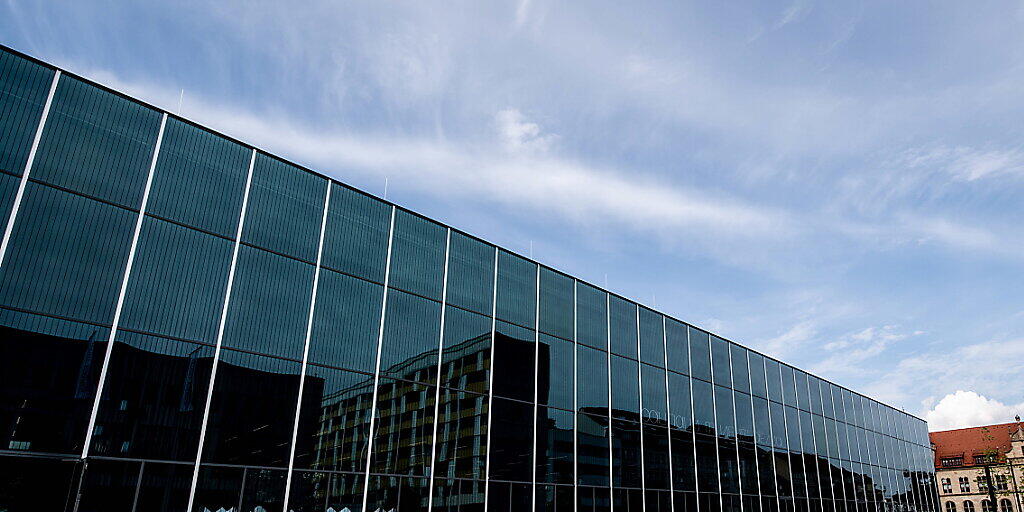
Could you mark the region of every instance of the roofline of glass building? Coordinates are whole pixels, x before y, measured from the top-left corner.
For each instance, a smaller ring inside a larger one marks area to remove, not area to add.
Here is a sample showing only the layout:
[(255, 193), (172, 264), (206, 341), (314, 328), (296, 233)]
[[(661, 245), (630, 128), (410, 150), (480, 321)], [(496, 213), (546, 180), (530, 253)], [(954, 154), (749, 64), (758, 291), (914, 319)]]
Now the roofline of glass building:
[(580, 278), (528, 256), (493, 243), (485, 239), (361, 189), (352, 186), (325, 173), (279, 156), (232, 136), (197, 122), (172, 111), (147, 102), (89, 78), (57, 66), (8, 46), (0, 44), (1, 48), (46, 67), (75, 78), (141, 105), (172, 117), (198, 128), (224, 138), (246, 148), (253, 150), (331, 182), (405, 212), (438, 224), (455, 232), (501, 250), (511, 253), (543, 268), (560, 274), (615, 297), (665, 316), (667, 318), (704, 332), (781, 364), (814, 376), (823, 381), (872, 401), (901, 412), (921, 421), (926, 422), (923, 418), (875, 399), (869, 396), (813, 373), (706, 329), (613, 291)]

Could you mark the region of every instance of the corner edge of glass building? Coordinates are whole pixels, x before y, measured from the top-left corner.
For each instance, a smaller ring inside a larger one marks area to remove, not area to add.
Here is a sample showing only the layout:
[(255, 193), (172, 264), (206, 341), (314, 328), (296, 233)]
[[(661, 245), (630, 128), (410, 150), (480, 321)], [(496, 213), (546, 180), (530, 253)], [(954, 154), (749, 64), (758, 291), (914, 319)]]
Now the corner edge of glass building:
[(567, 512), (937, 512), (933, 459), (924, 421), (663, 314), (4, 47), (0, 49), (0, 319), (0, 511), (24, 511)]

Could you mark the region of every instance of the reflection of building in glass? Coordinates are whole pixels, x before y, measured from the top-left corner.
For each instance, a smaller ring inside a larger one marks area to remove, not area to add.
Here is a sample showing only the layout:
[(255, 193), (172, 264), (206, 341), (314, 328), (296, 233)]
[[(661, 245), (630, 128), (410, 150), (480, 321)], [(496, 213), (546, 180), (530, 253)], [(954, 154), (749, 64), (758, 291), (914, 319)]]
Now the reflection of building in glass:
[(0, 52), (0, 210), (6, 231), (0, 257), (0, 510), (131, 511), (231, 511), (629, 512), (839, 512), (936, 511), (933, 472), (925, 422), (668, 316), (38, 61), (3, 48)]

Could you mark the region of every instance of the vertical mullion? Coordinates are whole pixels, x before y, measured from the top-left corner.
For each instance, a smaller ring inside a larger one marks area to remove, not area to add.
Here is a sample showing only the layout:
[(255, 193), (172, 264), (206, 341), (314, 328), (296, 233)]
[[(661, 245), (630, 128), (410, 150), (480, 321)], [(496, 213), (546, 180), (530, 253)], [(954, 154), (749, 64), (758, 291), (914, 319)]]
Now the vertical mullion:
[(330, 180), (326, 180), (326, 190), (319, 236), (315, 270), (311, 293), (311, 298), (306, 327), (298, 393), (296, 401), (295, 415), (286, 477), (283, 510), (287, 511), (290, 497), (297, 437), (306, 376), (308, 365), (308, 357), (311, 339), (321, 266), (325, 232), (328, 218), (332, 184)]
[[(735, 389), (734, 376), (732, 370), (732, 359), (733, 351), (731, 345), (727, 345), (729, 355), (730, 381), (731, 389), (729, 390), (732, 397), (732, 403), (733, 423), (735, 442), (736, 460), (737, 464), (736, 469), (737, 473), (736, 476), (739, 490), (738, 497), (740, 505), (740, 511), (743, 512), (744, 508), (743, 501), (743, 480), (739, 449), (740, 442), (738, 428), (738, 416), (736, 412), (736, 396), (737, 392)], [(748, 379), (749, 377), (749, 365), (748, 367)], [(748, 382), (748, 390), (750, 389)]]
[(614, 445), (611, 410), (612, 412), (612, 392), (611, 369), (611, 340), (610, 317), (610, 294), (605, 290), (606, 298), (606, 356), (607, 362), (606, 366), (607, 378), (608, 400), (608, 428), (609, 450), (609, 498), (610, 512), (615, 512), (614, 486)]
[(646, 469), (644, 452), (645, 448), (643, 412), (643, 396), (642, 367), (643, 363), (638, 360), (641, 353), (640, 338), (639, 305), (635, 304), (636, 345), (637, 349), (637, 373), (636, 375), (638, 387), (638, 402), (640, 405), (639, 423), (640, 439), (640, 458), (641, 498), (642, 510), (646, 510), (646, 481), (645, 477)]
[(396, 207), (392, 204), (389, 232), (389, 238), (387, 251), (383, 293), (376, 351), (376, 357), (371, 404), (371, 413), (368, 434), (365, 470), (364, 474), (364, 486), (362, 500), (362, 510), (366, 510), (370, 481), (369, 475), (371, 466), (376, 423), (378, 390), (379, 386), (382, 346), (384, 334), (387, 302), (391, 269), (396, 211)]
[(540, 299), (540, 264), (535, 264), (536, 268), (535, 283), (535, 321), (534, 326), (535, 344), (534, 373), (533, 428), (532, 478), (531, 487), (531, 510), (536, 510), (537, 482), (537, 454), (538, 450), (537, 441), (537, 426), (539, 397), (538, 393), (539, 369), (539, 321)]
[(668, 438), (667, 444), (668, 448), (668, 463), (669, 485), (670, 498), (669, 502), (670, 506), (669, 512), (675, 512), (674, 504), (675, 500), (673, 461), (672, 432), (672, 415), (669, 380), (667, 341), (667, 323), (665, 315), (661, 315), (662, 322), (663, 342), (663, 356), (666, 368), (664, 372), (666, 417), (666, 434)]
[(494, 253), (491, 324), (491, 334), (490, 359), (489, 363), (490, 369), (488, 377), (488, 406), (487, 429), (486, 451), (485, 458), (484, 511), (486, 512), (489, 501), (489, 496), (491, 461), (491, 443), (493, 436), (492, 430), (493, 408), (493, 399), (494, 397), (493, 388), (495, 369), (495, 362), (494, 358), (495, 352), (496, 310), (499, 251), (495, 246)]
[(216, 379), (228, 311), (234, 280), (240, 246), (240, 241), (246, 216), (255, 160), (257, 152), (253, 148), (250, 159), (239, 220), (237, 226), (227, 284), (219, 322), (209, 383), (201, 426), (196, 458), (190, 489), (187, 511), (192, 511), (196, 489), (210, 411), (210, 404)]
[(578, 390), (579, 386), (578, 377), (578, 365), (579, 361), (578, 356), (578, 299), (577, 295), (578, 281), (573, 279), (573, 364), (573, 414), (574, 418), (573, 433), (573, 465), (574, 469), (573, 476), (573, 511), (578, 512), (579, 490), (579, 467), (578, 444), (579, 416), (578, 413)]
[(434, 423), (432, 433), (431, 452), (428, 473), (428, 512), (433, 510), (434, 488), (434, 473), (436, 462), (438, 426), (440, 422), (439, 413), (441, 394), (441, 381), (445, 328), (445, 319), (448, 285), (450, 254), (451, 228), (447, 228), (445, 252), (445, 261), (443, 273), (443, 281), (437, 361), (434, 415)]
[(720, 436), (717, 420), (717, 405), (714, 370), (715, 360), (714, 353), (710, 338), (709, 339), (708, 351), (711, 371), (710, 376), (712, 386), (711, 390), (711, 394), (713, 409), (713, 421), (715, 425), (715, 434), (714, 438), (715, 446), (715, 453), (717, 469), (718, 489), (718, 496), (720, 503), (719, 510), (724, 510), (724, 502), (722, 486), (722, 480), (721, 476), (722, 470), (720, 452), (718, 444)]
[(772, 467), (773, 485), (777, 507), (780, 512), (784, 512), (781, 507), (781, 497), (779, 496), (778, 473), (778, 468), (775, 461), (776, 455), (776, 450), (774, 434), (774, 427), (772, 421), (772, 402), (770, 396), (768, 379), (770, 378), (767, 369), (768, 367), (766, 358), (762, 358), (762, 367), (766, 382), (765, 397), (767, 402), (769, 437), (769, 444), (770, 458)]
[(40, 118), (19, 184), (0, 244), (0, 267), (2, 267), (13, 229), (27, 185), (32, 167), (49, 113), (61, 73), (60, 69), (56, 69)]
[[(754, 462), (755, 472), (758, 476), (756, 484), (758, 489), (757, 498), (757, 510), (761, 510), (762, 506), (763, 493), (761, 488), (760, 469), (759, 461), (757, 455), (757, 442), (756, 419), (754, 407), (755, 397), (752, 379), (752, 372), (750, 369), (750, 351), (745, 349), (746, 364), (748, 368), (748, 388), (750, 391), (751, 416), (754, 433), (753, 443), (754, 445)], [(767, 388), (764, 393), (767, 395)], [(763, 369), (760, 373), (764, 374)]]
[(153, 151), (137, 219), (135, 224), (124, 273), (121, 282), (103, 361), (101, 367), (97, 389), (91, 411), (81, 457), (84, 460), (88, 455), (99, 406), (104, 388), (106, 376), (123, 308), (123, 304), (132, 270), (147, 206), (155, 169), (159, 155), (168, 114), (163, 113), (155, 145)]
[[(693, 394), (693, 386), (692, 382), (693, 378), (692, 349), (692, 341), (690, 337), (691, 328), (688, 325), (686, 329), (687, 337), (687, 351), (689, 374), (687, 380), (690, 388), (691, 416), (691, 424), (695, 423), (695, 411), (694, 406), (695, 400)], [(696, 428), (691, 428), (694, 471), (694, 486), (696, 498), (696, 512), (700, 512), (701, 508), (701, 504), (699, 479), (699, 470), (697, 454)]]

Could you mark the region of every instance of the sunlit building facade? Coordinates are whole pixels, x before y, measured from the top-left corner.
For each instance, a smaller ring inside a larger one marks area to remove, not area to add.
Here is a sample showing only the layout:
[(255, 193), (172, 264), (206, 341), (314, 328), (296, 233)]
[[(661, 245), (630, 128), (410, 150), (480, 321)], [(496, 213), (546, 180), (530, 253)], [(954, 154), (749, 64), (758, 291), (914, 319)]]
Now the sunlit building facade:
[(0, 511), (223, 511), (666, 512), (871, 512), (936, 510), (934, 470), (924, 421), (607, 291), (24, 55), (4, 48), (0, 58), (0, 334)]

